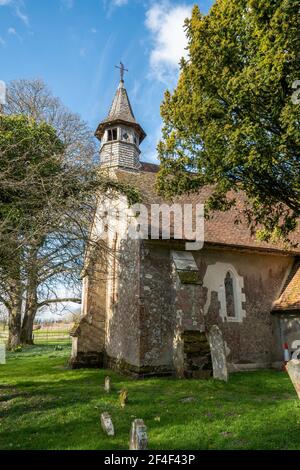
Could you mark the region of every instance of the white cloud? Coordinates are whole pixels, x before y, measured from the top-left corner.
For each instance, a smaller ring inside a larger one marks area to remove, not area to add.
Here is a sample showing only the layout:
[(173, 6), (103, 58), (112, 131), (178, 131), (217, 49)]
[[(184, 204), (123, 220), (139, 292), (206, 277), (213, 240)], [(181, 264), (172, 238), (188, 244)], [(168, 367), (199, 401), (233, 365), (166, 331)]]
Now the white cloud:
[(95, 34), (98, 32), (96, 28), (91, 28), (90, 31), (90, 33)]
[(186, 18), (190, 16), (192, 7), (185, 4), (173, 6), (168, 2), (162, 3), (154, 3), (146, 13), (146, 26), (151, 33), (153, 41), (153, 47), (150, 54), (150, 65), (152, 75), (157, 79), (167, 84), (174, 84), (176, 80), (180, 59), (187, 56), (187, 52), (185, 48), (187, 44), (187, 40), (183, 25)]
[(0, 44), (1, 46), (5, 46), (5, 44), (6, 44), (4, 40), (0, 35)]
[(0, 0), (0, 6), (4, 6), (12, 3), (12, 0)]

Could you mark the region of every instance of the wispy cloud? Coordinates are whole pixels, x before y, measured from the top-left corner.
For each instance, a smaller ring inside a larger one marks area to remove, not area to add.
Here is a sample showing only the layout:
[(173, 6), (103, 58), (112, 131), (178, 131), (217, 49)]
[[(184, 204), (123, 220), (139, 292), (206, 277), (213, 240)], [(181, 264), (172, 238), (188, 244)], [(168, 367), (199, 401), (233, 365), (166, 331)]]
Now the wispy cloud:
[(86, 112), (90, 120), (93, 121), (94, 125), (98, 125), (100, 115), (102, 114), (104, 118), (105, 109), (108, 109), (111, 103), (111, 98), (115, 92), (115, 84), (111, 81), (107, 82), (107, 71), (111, 56), (116, 46), (116, 37), (115, 33), (110, 33), (101, 50), (90, 85), (87, 89)]
[(82, 47), (81, 49), (80, 47), (79, 53), (80, 57), (84, 58), (85, 56), (86, 58), (87, 52), (86, 48)]
[(112, 2), (114, 5), (119, 7), (127, 4), (128, 2), (128, 0), (112, 0)]
[(186, 46), (187, 40), (184, 28), (184, 20), (191, 15), (191, 6), (184, 4), (173, 6), (169, 1), (162, 3), (155, 2), (147, 11), (145, 25), (150, 32), (152, 37), (152, 48), (150, 54), (150, 63), (151, 73), (156, 79), (169, 85), (173, 85), (177, 78), (176, 70), (178, 71), (180, 59), (187, 56)]
[(9, 35), (17, 37), (21, 43), (23, 40), (23, 39), (18, 33), (15, 28), (11, 27), (7, 29), (7, 31)]
[(68, 10), (73, 8), (74, 4), (74, 0), (60, 0), (61, 6), (62, 9), (66, 9)]
[(1, 46), (5, 46), (5, 44), (6, 44), (4, 40), (0, 35), (0, 44)]
[(0, 0), (0, 7), (3, 6), (8, 6), (12, 8), (13, 8), (15, 15), (27, 26), (29, 26), (29, 19), (27, 15), (24, 11), (25, 10), (25, 6), (23, 0)]
[(16, 6), (16, 10), (15, 8), (16, 14), (26, 26), (29, 26), (29, 19), (27, 15), (22, 11), (20, 7)]
[(129, 2), (129, 0), (102, 0), (103, 7), (106, 12), (107, 12), (107, 16), (110, 17), (114, 10), (119, 7), (122, 7), (128, 4)]

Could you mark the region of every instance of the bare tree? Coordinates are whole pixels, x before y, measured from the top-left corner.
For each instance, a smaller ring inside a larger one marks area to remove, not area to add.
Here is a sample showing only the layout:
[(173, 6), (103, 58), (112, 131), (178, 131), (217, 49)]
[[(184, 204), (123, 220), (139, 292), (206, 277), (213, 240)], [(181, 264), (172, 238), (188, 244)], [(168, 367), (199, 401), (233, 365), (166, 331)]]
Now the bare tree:
[[(25, 216), (20, 223), (15, 220), (12, 228), (12, 217), (0, 217), (0, 302), (9, 310), (9, 322), (10, 332), (9, 345), (14, 348), (19, 342), (30, 343), (32, 339), (32, 331), (34, 319), (38, 310), (50, 303), (61, 302), (58, 293), (62, 285), (75, 286), (79, 279), (85, 243), (89, 228), (89, 216), (93, 210), (93, 195), (100, 180), (96, 180), (93, 166), (95, 162), (95, 145), (92, 133), (79, 116), (68, 111), (40, 80), (20, 80), (12, 83), (8, 88), (7, 103), (4, 107), (5, 116), (24, 115), (38, 123), (46, 123), (53, 127), (64, 149), (60, 163), (62, 171), (51, 180), (52, 189), (46, 188), (46, 179), (39, 174), (39, 168), (32, 165), (31, 157), (35, 150), (25, 142), (23, 153), (11, 158), (5, 168), (0, 168), (0, 196), (10, 191), (15, 195), (18, 191), (24, 195), (24, 209), (34, 201), (34, 212), (23, 210)], [(21, 165), (27, 165), (22, 178), (15, 177)], [(39, 196), (44, 207), (38, 207)], [(21, 141), (12, 144), (20, 148)], [(69, 300), (80, 302), (78, 297)], [(2, 144), (2, 156), (6, 149)], [(30, 228), (25, 228), (27, 221)]]
[[(6, 116), (25, 116), (29, 122), (49, 126), (55, 131), (54, 142), (56, 136), (63, 147), (58, 157), (56, 148), (51, 154), (48, 144), (22, 141), (22, 137), (12, 144), (18, 152), (3, 146), (0, 161), (8, 150), (10, 158), (3, 159), (6, 163), (5, 167), (0, 165), (0, 302), (9, 310), (9, 346), (14, 347), (20, 343), (32, 343), (33, 322), (38, 311), (62, 302), (80, 302), (80, 273), (83, 267), (83, 258), (86, 245), (92, 247), (95, 242), (90, 236), (90, 228), (94, 218), (96, 197), (110, 188), (132, 193), (131, 189), (109, 178), (108, 174), (98, 170), (97, 165), (95, 141), (93, 135), (86, 124), (76, 115), (63, 106), (59, 99), (54, 97), (42, 80), (18, 80), (8, 85), (7, 102), (3, 110)], [(1, 202), (5, 201), (7, 192), (12, 194), (13, 202), (13, 211), (17, 208), (16, 217), (1, 217)], [(48, 178), (44, 171), (52, 161), (53, 152), (59, 161), (59, 171)], [(70, 297), (61, 296), (62, 286), (76, 293)], [(36, 152), (40, 156), (37, 164), (33, 156)], [(103, 250), (99, 250), (99, 256), (105, 255)]]

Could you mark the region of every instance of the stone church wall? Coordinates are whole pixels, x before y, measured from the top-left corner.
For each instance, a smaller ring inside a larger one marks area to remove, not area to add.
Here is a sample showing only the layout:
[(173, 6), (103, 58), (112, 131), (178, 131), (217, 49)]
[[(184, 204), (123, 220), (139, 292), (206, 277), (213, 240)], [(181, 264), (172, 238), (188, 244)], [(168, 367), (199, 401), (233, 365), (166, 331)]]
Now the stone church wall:
[[(278, 296), (293, 261), (293, 257), (225, 248), (207, 247), (197, 252), (191, 252), (197, 272), (196, 281), (182, 281), (174, 268), (174, 246), (171, 242), (149, 241), (140, 242), (128, 239), (117, 243), (116, 256), (110, 255), (105, 275), (92, 276), (86, 279), (85, 294), (85, 312), (74, 341), (74, 354), (79, 365), (82, 357), (90, 357), (92, 365), (100, 365), (101, 359), (104, 366), (116, 368), (123, 372), (141, 376), (174, 373), (176, 352), (185, 349), (181, 338), (187, 338), (186, 334), (196, 338), (197, 331), (202, 334), (214, 325), (218, 325), (225, 341), (228, 361), (232, 368), (239, 369), (250, 365), (265, 367), (282, 360), (282, 348), (275, 317), (271, 314), (272, 303)], [(224, 311), (224, 280), (228, 269), (235, 276), (236, 302), (236, 318), (229, 318)], [(177, 242), (176, 253), (185, 247)]]
[(173, 336), (171, 333), (174, 329), (174, 318), (172, 304), (172, 284), (170, 274), (170, 256), (169, 251), (162, 248), (153, 249), (148, 247), (147, 244), (143, 244), (143, 250), (141, 272), (141, 310), (140, 314), (141, 328), (141, 362), (144, 373), (151, 371), (161, 374), (172, 371)]
[(72, 334), (72, 354), (70, 363), (73, 368), (88, 367), (102, 367), (105, 345), (105, 324), (106, 310), (105, 306), (106, 300), (106, 280), (107, 276), (106, 269), (106, 262), (104, 261), (103, 254), (99, 254), (93, 261), (87, 270), (87, 274), (83, 280), (83, 316), (79, 324), (76, 329)]
[(110, 275), (110, 287), (107, 302), (106, 346), (107, 366), (120, 369), (123, 372), (138, 373), (140, 362), (140, 337), (141, 331), (139, 314), (140, 312), (140, 242), (131, 239), (121, 241), (117, 248), (117, 263), (115, 276)]
[[(223, 333), (228, 350), (228, 361), (233, 364), (254, 363), (269, 364), (282, 360), (281, 344), (278, 340), (275, 320), (271, 313), (272, 305), (274, 301), (278, 296), (286, 275), (293, 262), (292, 258), (280, 255), (223, 250), (204, 249), (202, 253), (198, 253), (195, 258), (201, 272), (203, 272), (204, 286), (207, 290), (206, 309), (205, 316), (208, 327), (214, 324), (218, 325)], [(205, 275), (210, 266), (218, 262), (223, 263), (225, 272), (228, 266), (233, 266), (242, 282), (242, 302), (241, 309), (243, 313), (237, 321), (233, 321), (221, 316), (220, 291), (210, 290), (208, 285), (205, 285)]]
[[(197, 299), (198, 309), (204, 312), (205, 323), (207, 331), (212, 325), (218, 325), (222, 332), (225, 340), (229, 364), (259, 364), (267, 366), (274, 362), (282, 360), (282, 352), (275, 319), (271, 313), (272, 303), (277, 297), (283, 284), (286, 275), (293, 261), (291, 257), (272, 254), (224, 249), (215, 249), (206, 247), (198, 252), (192, 252), (199, 270), (200, 280), (204, 283), (202, 287), (198, 289), (200, 293)], [(172, 293), (170, 247), (158, 243), (150, 242), (145, 244), (141, 281), (142, 303), (141, 325), (141, 365), (156, 368), (160, 365), (162, 369), (173, 369), (172, 354), (176, 321), (176, 310)], [(205, 281), (210, 278), (205, 275), (216, 265), (218, 270), (223, 269), (224, 277), (229, 266), (236, 273), (240, 287), (239, 300), (241, 304), (239, 314), (236, 319), (227, 318), (222, 315), (221, 309), (222, 285), (217, 288), (215, 284), (205, 285)], [(187, 310), (191, 299), (186, 296), (186, 303)]]

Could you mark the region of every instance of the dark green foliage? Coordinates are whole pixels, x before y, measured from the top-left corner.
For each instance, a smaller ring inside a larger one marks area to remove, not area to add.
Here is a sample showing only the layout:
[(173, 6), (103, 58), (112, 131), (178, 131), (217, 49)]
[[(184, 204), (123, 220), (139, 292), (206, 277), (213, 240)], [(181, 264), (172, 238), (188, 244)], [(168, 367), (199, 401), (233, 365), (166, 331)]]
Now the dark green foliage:
[(202, 16), (198, 7), (194, 7), (192, 18), (186, 22), (188, 41), (189, 59), (181, 62), (181, 75), (174, 93), (166, 92), (161, 111), (164, 122), (163, 138), (158, 147), (162, 167), (159, 177), (159, 188), (164, 194), (171, 195), (197, 190), (206, 184), (214, 187), (214, 193), (207, 206), (212, 209), (228, 209), (235, 201), (235, 191), (245, 191), (248, 203), (246, 214), (252, 227), (262, 223), (264, 227), (259, 236), (268, 240), (272, 235), (285, 236), (296, 227), (296, 219), (299, 215), (300, 205), (300, 145), (299, 104), (293, 103), (292, 99), (294, 82), (300, 79), (300, 57), (299, 12), (300, 2), (296, 0), (217, 0), (208, 15)]

